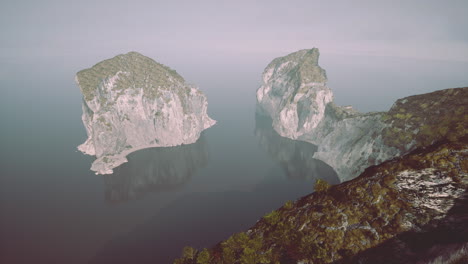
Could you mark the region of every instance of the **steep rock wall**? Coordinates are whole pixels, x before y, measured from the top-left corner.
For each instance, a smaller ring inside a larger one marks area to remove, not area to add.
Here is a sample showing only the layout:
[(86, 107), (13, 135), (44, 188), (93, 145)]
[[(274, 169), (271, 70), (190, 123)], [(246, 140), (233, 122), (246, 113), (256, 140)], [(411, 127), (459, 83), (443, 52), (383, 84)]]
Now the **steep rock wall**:
[(147, 57), (135, 52), (130, 52), (99, 63), (89, 69), (83, 70), (77, 73), (76, 80), (83, 94), (83, 112), (82, 119), (87, 132), (88, 140), (77, 148), (85, 154), (96, 156), (96, 160), (92, 165), (91, 169), (99, 174), (112, 174), (112, 169), (127, 161), (125, 157), (130, 153), (140, 149), (151, 147), (166, 147), (194, 143), (199, 137), (201, 132), (216, 123), (207, 114), (207, 100), (203, 93), (193, 86), (186, 84), (184, 79), (173, 70)]

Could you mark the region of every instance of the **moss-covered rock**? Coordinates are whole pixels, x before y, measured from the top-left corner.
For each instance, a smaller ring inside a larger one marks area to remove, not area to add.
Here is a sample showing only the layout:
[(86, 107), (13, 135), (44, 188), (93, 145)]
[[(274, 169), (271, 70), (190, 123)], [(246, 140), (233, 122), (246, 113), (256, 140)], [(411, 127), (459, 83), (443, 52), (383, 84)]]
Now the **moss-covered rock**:
[(403, 151), (429, 145), (444, 138), (453, 141), (459, 137), (467, 134), (468, 130), (467, 126), (468, 122), (468, 87), (442, 90), (430, 93), (412, 96), (397, 100), (390, 110), (382, 116), (382, 120), (389, 125), (383, 131), (383, 142), (389, 146), (395, 147)]
[[(330, 263), (348, 258), (391, 239), (402, 233), (414, 230), (419, 230), (427, 224), (436, 225), (445, 217), (456, 201), (466, 193), (468, 173), (466, 162), (468, 158), (468, 136), (463, 136), (456, 141), (444, 140), (425, 148), (420, 148), (406, 155), (369, 168), (354, 180), (330, 187), (302, 198), (293, 203), (289, 202), (279, 209), (268, 214), (246, 232), (236, 234), (225, 241), (208, 250), (213, 257), (209, 263)], [(174, 263), (198, 263), (186, 256)], [(200, 253), (195, 258), (200, 258)]]
[(77, 79), (86, 102), (91, 100), (98, 95), (98, 87), (109, 78), (116, 75), (121, 72), (118, 79), (113, 87), (116, 90), (124, 90), (130, 88), (144, 88), (144, 94), (150, 98), (158, 96), (159, 89), (168, 89), (174, 86), (174, 82), (180, 83), (184, 83), (184, 79), (176, 71), (145, 56), (137, 52), (129, 52), (129, 53), (118, 55), (110, 59), (100, 62), (92, 67), (78, 72)]

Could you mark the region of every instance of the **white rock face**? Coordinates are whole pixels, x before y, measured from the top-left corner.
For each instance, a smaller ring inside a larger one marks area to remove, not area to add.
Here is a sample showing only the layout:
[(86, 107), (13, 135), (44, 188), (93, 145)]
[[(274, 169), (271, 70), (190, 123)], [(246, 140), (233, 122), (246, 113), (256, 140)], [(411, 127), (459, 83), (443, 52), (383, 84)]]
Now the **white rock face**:
[(173, 70), (134, 51), (99, 63), (91, 68), (77, 73), (76, 80), (83, 94), (83, 112), (82, 119), (87, 132), (88, 140), (77, 148), (87, 155), (93, 155), (97, 158), (90, 168), (98, 174), (111, 174), (114, 168), (127, 161), (126, 155), (140, 149), (152, 147), (163, 147), (194, 143), (199, 137), (201, 132), (216, 123), (207, 114), (207, 101), (205, 96), (196, 88), (185, 83), (184, 79)]
[(318, 58), (319, 54), (318, 49), (313, 49), (309, 50), (302, 50), (274, 60), (268, 65), (263, 74), (263, 84), (257, 91), (257, 99), (261, 109), (273, 119), (273, 126), (278, 133), (282, 136), (295, 139), (314, 130), (314, 129), (324, 117), (326, 105), (333, 100), (333, 95), (330, 89), (326, 85), (327, 80), (325, 71), (318, 64)]
[(301, 50), (283, 57), (274, 59), (266, 68), (263, 74), (263, 84), (257, 91), (258, 111), (271, 117), (273, 121), (273, 127), (281, 136), (309, 142), (318, 146), (318, 150), (313, 157), (323, 161), (333, 167), (342, 181), (349, 180), (357, 176), (366, 168), (398, 155), (399, 151), (395, 148), (386, 146), (383, 142), (381, 132), (387, 125), (382, 122), (381, 114), (377, 113), (359, 114), (350, 107), (338, 107), (333, 104), (333, 93), (326, 85), (327, 80), (325, 71), (318, 64), (319, 53), (318, 49), (314, 48), (309, 50)]
[(456, 200), (462, 197), (466, 191), (464, 187), (458, 183), (449, 175), (445, 172), (438, 171), (434, 168), (425, 168), (427, 169), (417, 171), (409, 170), (401, 172), (397, 175), (396, 188), (400, 191), (408, 193), (407, 198), (415, 209), (420, 210), (433, 210), (440, 214), (437, 218), (443, 218), (454, 205)]

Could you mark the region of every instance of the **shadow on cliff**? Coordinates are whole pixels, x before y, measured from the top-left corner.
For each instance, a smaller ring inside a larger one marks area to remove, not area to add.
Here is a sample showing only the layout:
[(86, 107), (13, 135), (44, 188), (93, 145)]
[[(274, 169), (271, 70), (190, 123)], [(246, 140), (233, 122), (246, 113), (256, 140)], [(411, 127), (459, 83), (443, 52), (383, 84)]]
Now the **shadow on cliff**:
[(332, 167), (320, 160), (312, 158), (314, 154), (317, 150), (317, 146), (303, 141), (290, 139), (285, 137), (281, 137), (272, 127), (272, 118), (256, 113), (255, 118), (255, 134), (259, 141), (261, 148), (267, 152), (274, 162), (280, 166), (289, 179), (322, 179), (331, 184), (336, 184), (340, 183), (340, 180)]
[(468, 263), (468, 190), (465, 190), (464, 196), (456, 201), (454, 205), (443, 219), (439, 220), (434, 220), (419, 230), (402, 233), (376, 247), (364, 251), (352, 257), (334, 263), (337, 264), (360, 263), (358, 264), (373, 263), (398, 264), (431, 263), (437, 264), (442, 263)]
[(209, 152), (204, 133), (202, 133), (200, 137), (195, 143), (191, 144), (172, 147), (163, 147), (143, 149), (130, 154), (127, 158), (128, 162), (114, 169), (114, 173), (110, 175), (103, 175), (105, 186), (105, 198), (108, 203), (117, 203), (140, 198), (150, 192), (162, 192), (175, 190), (180, 188), (189, 181), (193, 174), (199, 169), (207, 166), (209, 158)]

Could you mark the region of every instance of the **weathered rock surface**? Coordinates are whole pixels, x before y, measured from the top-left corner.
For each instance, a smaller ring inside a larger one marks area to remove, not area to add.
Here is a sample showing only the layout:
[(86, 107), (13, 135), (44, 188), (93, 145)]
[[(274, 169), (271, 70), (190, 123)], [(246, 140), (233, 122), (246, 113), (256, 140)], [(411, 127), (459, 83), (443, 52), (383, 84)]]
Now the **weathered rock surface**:
[(318, 64), (319, 52), (317, 48), (309, 50), (301, 50), (283, 57), (274, 59), (265, 69), (263, 75), (263, 84), (257, 91), (257, 99), (260, 106), (260, 110), (272, 117), (275, 130), (282, 136), (295, 139), (314, 130), (324, 117), (326, 105), (333, 101), (333, 95), (330, 89), (326, 85), (327, 78), (325, 71)]
[(302, 50), (274, 60), (267, 66), (263, 74), (263, 85), (257, 90), (258, 112), (270, 116), (273, 121), (273, 127), (281, 136), (309, 142), (319, 147), (313, 158), (324, 161), (335, 169), (342, 181), (350, 180), (363, 172), (365, 168), (406, 153), (420, 146), (428, 145), (450, 134), (461, 134), (466, 133), (465, 125), (468, 120), (464, 110), (468, 102), (468, 88), (449, 89), (428, 94), (408, 97), (398, 100), (388, 113), (359, 113), (350, 107), (338, 107), (333, 102), (333, 94), (326, 84), (327, 79), (325, 72), (318, 64), (319, 51), (315, 48), (310, 50)]
[(77, 72), (76, 79), (83, 95), (83, 114), (82, 119), (87, 132), (88, 140), (77, 148), (87, 155), (93, 155), (97, 158), (92, 165), (91, 169), (99, 174), (111, 174), (114, 168), (127, 161), (125, 157), (130, 153), (140, 149), (151, 147), (165, 147), (194, 143), (199, 137), (201, 132), (216, 123), (207, 114), (207, 101), (203, 93), (193, 86), (186, 83), (184, 79), (174, 70), (136, 52), (130, 52), (101, 62), (88, 69)]
[[(450, 224), (463, 224), (458, 237), (461, 247), (468, 241), (466, 219), (466, 202), (468, 186), (468, 137), (464, 136), (452, 141), (446, 139), (426, 147), (417, 149), (408, 154), (369, 168), (357, 178), (335, 186), (315, 188), (319, 190), (294, 202), (288, 202), (281, 208), (266, 215), (246, 232), (236, 234), (212, 248), (201, 251), (185, 249), (183, 258), (176, 260), (176, 264), (207, 263), (329, 263), (339, 261), (346, 262), (358, 254), (410, 232), (421, 234), (437, 228), (450, 228)], [(366, 262), (364, 258), (357, 259), (355, 263), (401, 263), (393, 261), (396, 256), (389, 256), (385, 259), (376, 257), (375, 261)], [(461, 219), (450, 219), (457, 215), (463, 215)]]

